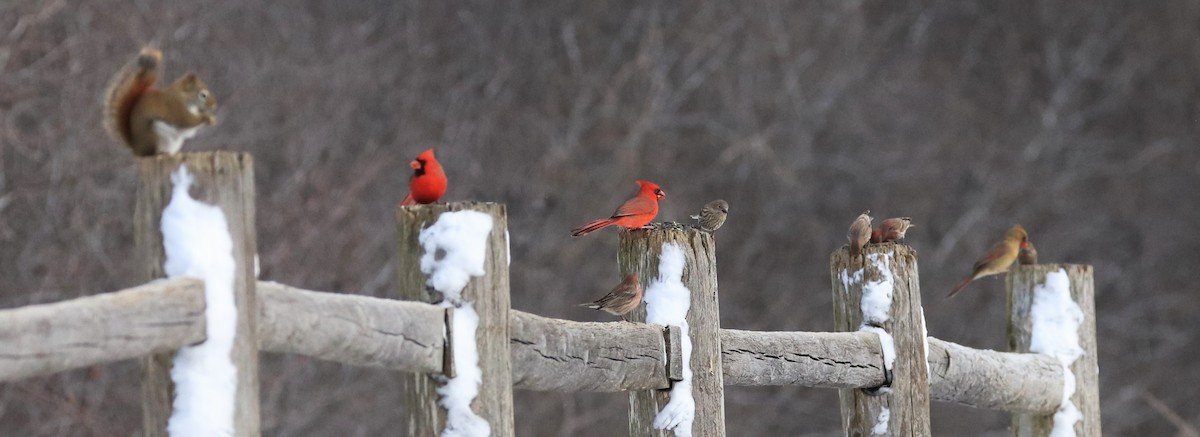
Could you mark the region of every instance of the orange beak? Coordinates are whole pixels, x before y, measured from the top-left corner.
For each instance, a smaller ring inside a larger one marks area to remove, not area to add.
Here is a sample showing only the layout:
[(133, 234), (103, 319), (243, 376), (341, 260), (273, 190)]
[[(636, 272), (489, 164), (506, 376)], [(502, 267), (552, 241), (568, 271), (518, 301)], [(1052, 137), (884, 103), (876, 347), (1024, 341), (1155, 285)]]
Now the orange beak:
[(414, 160), (410, 162), (410, 167), (415, 170), (420, 168), (421, 166), (419, 162), (415, 160)]

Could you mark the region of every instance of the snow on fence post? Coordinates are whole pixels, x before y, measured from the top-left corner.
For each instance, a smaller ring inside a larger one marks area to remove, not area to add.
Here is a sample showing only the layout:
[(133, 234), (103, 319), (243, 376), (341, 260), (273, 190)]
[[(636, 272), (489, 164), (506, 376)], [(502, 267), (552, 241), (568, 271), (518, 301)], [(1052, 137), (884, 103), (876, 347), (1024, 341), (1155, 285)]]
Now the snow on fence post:
[(891, 372), (891, 386), (872, 389), (839, 389), (843, 428), (849, 436), (901, 435), (910, 436), (930, 436), (928, 354), (915, 251), (907, 245), (888, 243), (868, 246), (861, 257), (852, 257), (844, 246), (831, 255), (831, 265), (835, 326), (835, 331), (870, 331), (879, 334), (884, 353), (884, 362), (879, 363), (879, 372)]
[[(258, 356), (254, 264), (256, 250), (255, 193), (252, 155), (236, 152), (197, 152), (169, 156), (163, 155), (137, 159), (138, 181), (134, 222), (135, 230), (136, 261), (140, 267), (138, 281), (144, 282), (165, 277), (162, 225), (163, 210), (171, 200), (174, 186), (171, 176), (181, 165), (186, 165), (194, 181), (189, 193), (198, 201), (217, 206), (224, 215), (232, 241), (234, 268), (234, 303), (237, 309), (236, 330), (230, 358), (237, 371), (236, 393), (233, 408), (233, 435), (240, 437), (260, 435)], [(168, 352), (144, 357), (142, 394), (143, 412), (143, 435), (149, 437), (166, 436), (175, 390), (170, 374), (176, 352)]]
[[(514, 432), (510, 335), (510, 303), (508, 243), (506, 209), (503, 204), (476, 202), (450, 203), (399, 207), (397, 211), (397, 286), (400, 299), (442, 304), (455, 308), (447, 312), (446, 329), (447, 352), (443, 374), (408, 374), (404, 376), (409, 436), (441, 436), (446, 429), (456, 436), (480, 436), (512, 437)], [(452, 328), (473, 325), (468, 322), (477, 322), (474, 332), (475, 354), (471, 357), (469, 333)], [(470, 364), (471, 358), (477, 359), (477, 367)], [(444, 398), (438, 390), (451, 395)]]
[[(691, 395), (694, 402), (694, 420), (690, 420), (692, 429), (674, 429), (674, 435), (705, 437), (725, 435), (722, 357), (721, 352), (715, 246), (712, 234), (695, 229), (671, 226), (648, 230), (621, 230), (619, 236), (618, 262), (621, 275), (637, 272), (646, 289), (646, 303), (651, 301), (655, 282), (680, 283), (690, 291), (690, 305), (686, 314), (687, 334), (690, 339), (690, 358), (682, 359), (690, 364)], [(656, 418), (671, 400), (672, 389), (630, 392), (629, 429), (631, 436), (670, 436), (672, 431), (655, 429)], [(676, 273), (674, 278), (660, 278), (660, 258), (667, 243), (677, 248), (670, 251), (683, 256), (682, 274)], [(644, 322), (648, 315), (644, 305), (630, 314), (630, 321)], [(658, 423), (674, 422), (664, 417)]]
[[(1008, 342), (1010, 351), (1043, 353), (1056, 357), (1069, 372), (1064, 372), (1064, 400), (1057, 413), (1050, 415), (1013, 414), (1014, 435), (1020, 437), (1056, 436), (1101, 436), (1097, 351), (1096, 344), (1093, 268), (1089, 265), (1061, 264), (1040, 264), (1014, 267), (1008, 274)], [(1055, 432), (1056, 421), (1061, 422)]]

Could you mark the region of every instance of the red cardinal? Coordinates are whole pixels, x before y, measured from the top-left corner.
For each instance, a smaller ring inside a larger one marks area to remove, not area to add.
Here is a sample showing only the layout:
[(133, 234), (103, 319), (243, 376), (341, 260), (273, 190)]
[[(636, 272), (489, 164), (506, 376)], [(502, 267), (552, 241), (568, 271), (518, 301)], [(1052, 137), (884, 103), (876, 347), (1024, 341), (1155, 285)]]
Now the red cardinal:
[(572, 230), (572, 235), (576, 237), (584, 235), (611, 225), (616, 225), (629, 228), (639, 228), (651, 222), (658, 212), (658, 200), (665, 198), (665, 192), (657, 185), (648, 181), (637, 180), (641, 188), (638, 194), (624, 203), (609, 218), (594, 221)]
[(440, 164), (436, 159), (432, 149), (428, 149), (420, 154), (417, 158), (410, 163), (410, 167), (414, 170), (409, 182), (410, 192), (401, 203), (402, 206), (421, 204), (430, 204), (438, 201), (443, 195), (447, 188), (447, 178)]

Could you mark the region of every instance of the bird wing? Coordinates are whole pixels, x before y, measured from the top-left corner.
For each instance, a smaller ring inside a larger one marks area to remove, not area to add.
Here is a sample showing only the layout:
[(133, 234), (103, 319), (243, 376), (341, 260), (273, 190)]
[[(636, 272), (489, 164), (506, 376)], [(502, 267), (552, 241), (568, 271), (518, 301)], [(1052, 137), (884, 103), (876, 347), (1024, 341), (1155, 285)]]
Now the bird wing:
[(629, 216), (647, 214), (652, 213), (657, 205), (655, 200), (640, 195), (627, 201), (618, 208), (613, 214), (611, 218), (615, 218)]
[(977, 260), (973, 267), (973, 272), (976, 274), (980, 273), (987, 265), (993, 261), (1000, 259), (1010, 254), (1010, 249), (1004, 240), (992, 246), (982, 257)]

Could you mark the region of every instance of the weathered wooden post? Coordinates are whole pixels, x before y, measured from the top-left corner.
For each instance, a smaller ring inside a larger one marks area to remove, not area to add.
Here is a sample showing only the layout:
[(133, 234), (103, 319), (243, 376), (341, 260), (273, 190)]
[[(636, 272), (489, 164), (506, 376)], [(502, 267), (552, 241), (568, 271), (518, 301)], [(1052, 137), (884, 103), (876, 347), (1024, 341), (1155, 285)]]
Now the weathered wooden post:
[(1093, 269), (1088, 265), (1061, 264), (1017, 265), (1008, 274), (1008, 341), (1010, 351), (1043, 353), (1056, 357), (1069, 372), (1064, 372), (1064, 400), (1054, 415), (1013, 414), (1014, 435), (1020, 437), (1049, 436), (1056, 426), (1073, 428), (1071, 435), (1086, 436), (1100, 436), (1101, 431), (1095, 322)]
[[(198, 201), (218, 206), (225, 217), (232, 242), (235, 269), (234, 286), (234, 302), (237, 308), (236, 331), (230, 358), (237, 369), (236, 397), (234, 407), (234, 431), (236, 436), (256, 436), (260, 434), (258, 356), (254, 263), (256, 251), (255, 192), (252, 156), (246, 153), (224, 152), (200, 152), (137, 159), (139, 179), (134, 222), (137, 261), (140, 268), (139, 281), (148, 281), (165, 277), (164, 266), (165, 258), (161, 228), (162, 214), (171, 199), (173, 186), (170, 175), (185, 164), (195, 181), (190, 191)], [(143, 359), (144, 376), (142, 393), (144, 417), (143, 434), (148, 437), (166, 436), (167, 423), (172, 413), (172, 400), (175, 390), (170, 374), (175, 352), (152, 355)]]
[(915, 250), (906, 245), (887, 243), (868, 246), (861, 256), (851, 257), (846, 247), (835, 251), (831, 257), (831, 265), (835, 326), (836, 331), (873, 331), (880, 334), (885, 360), (880, 365), (880, 372), (890, 370), (890, 386), (873, 389), (839, 389), (843, 426), (849, 436), (899, 435), (912, 436), (930, 436), (929, 393), (926, 338)]
[[(399, 298), (430, 303), (444, 303), (457, 309), (447, 313), (447, 356), (443, 375), (406, 374), (405, 392), (409, 422), (408, 436), (438, 436), (447, 426), (448, 411), (438, 405), (439, 389), (448, 376), (455, 376), (471, 369), (465, 369), (450, 356), (459, 357), (464, 345), (451, 340), (467, 333), (457, 332), (468, 307), (479, 317), (474, 334), (481, 380), (469, 411), (452, 412), (449, 418), (462, 417), (464, 422), (479, 424), (482, 417), (494, 437), (509, 437), (514, 433), (509, 321), (510, 302), (506, 211), (504, 205), (495, 203), (462, 202), (401, 207), (397, 211), (398, 241), (397, 264)], [(446, 298), (444, 287), (439, 288), (442, 275), (457, 276), (442, 268), (455, 269), (460, 260), (470, 265), (474, 260), (480, 262), (480, 270), (467, 272), (469, 278), (459, 297)], [(430, 241), (431, 229), (451, 238), (445, 245)], [(441, 267), (431, 265), (443, 261), (449, 264)], [(490, 229), (471, 229), (490, 224)], [(470, 219), (458, 222), (453, 217)]]
[[(695, 405), (692, 435), (702, 437), (725, 435), (722, 358), (721, 353), (715, 245), (712, 235), (693, 228), (672, 227), (647, 230), (620, 230), (618, 258), (621, 275), (637, 272), (649, 296), (651, 284), (660, 281), (680, 281), (690, 292), (690, 306), (686, 316), (688, 336), (691, 342), (690, 362), (692, 395)], [(670, 401), (671, 390), (631, 391), (630, 396), (629, 424), (631, 436), (671, 436), (671, 431), (654, 429), (655, 418)], [(677, 245), (685, 259), (681, 277), (660, 278), (660, 258), (667, 244)], [(630, 320), (643, 323), (648, 315), (644, 305), (630, 315)]]

